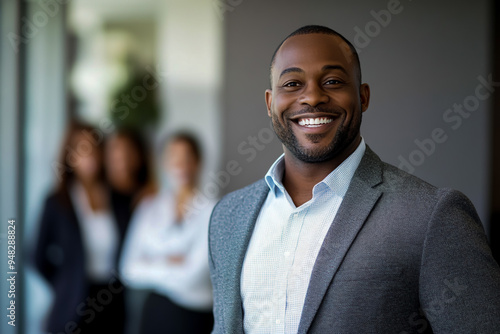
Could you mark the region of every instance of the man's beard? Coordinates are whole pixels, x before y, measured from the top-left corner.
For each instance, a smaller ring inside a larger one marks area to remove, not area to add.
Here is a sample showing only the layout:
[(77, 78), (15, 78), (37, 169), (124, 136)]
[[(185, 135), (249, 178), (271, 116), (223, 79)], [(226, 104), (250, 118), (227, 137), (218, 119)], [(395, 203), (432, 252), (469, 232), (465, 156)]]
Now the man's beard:
[[(308, 163), (318, 163), (328, 161), (334, 158), (355, 140), (359, 131), (361, 123), (361, 111), (359, 111), (359, 116), (353, 115), (349, 125), (342, 122), (339, 126), (333, 139), (327, 146), (315, 149), (307, 149), (301, 145), (292, 130), (292, 122), (288, 117), (284, 117), (285, 125), (281, 124), (275, 112), (271, 112), (272, 123), (274, 131), (284, 146), (299, 160)], [(306, 138), (313, 143), (317, 143), (323, 139), (327, 134), (306, 134)], [(321, 111), (334, 115), (334, 118), (339, 118), (339, 114), (345, 116), (345, 112), (339, 113), (334, 110), (322, 109)], [(296, 115), (305, 114), (317, 109), (309, 107), (296, 113)]]

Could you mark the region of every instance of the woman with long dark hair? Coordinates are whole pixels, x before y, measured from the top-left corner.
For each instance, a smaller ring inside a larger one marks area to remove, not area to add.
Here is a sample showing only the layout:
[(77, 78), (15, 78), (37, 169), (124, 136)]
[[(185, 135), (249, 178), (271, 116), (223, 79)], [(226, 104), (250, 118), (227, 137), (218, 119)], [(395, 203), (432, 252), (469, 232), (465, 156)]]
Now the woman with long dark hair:
[(125, 128), (121, 128), (107, 137), (104, 147), (104, 157), (106, 177), (111, 191), (111, 205), (119, 215), (116, 219), (122, 224), (128, 224), (134, 209), (142, 198), (156, 191), (156, 187), (151, 176), (151, 168), (149, 152), (149, 148), (144, 138), (138, 131)]
[(115, 218), (121, 214), (112, 209), (110, 191), (105, 180), (103, 164), (103, 139), (101, 134), (91, 126), (76, 122), (71, 124), (63, 144), (57, 168), (59, 183), (54, 193), (47, 198), (41, 218), (39, 235), (36, 248), (35, 263), (38, 270), (49, 283), (54, 293), (54, 302), (46, 323), (47, 331), (57, 333), (62, 332), (97, 333), (123, 333), (124, 310), (123, 293), (124, 288), (115, 271), (122, 241), (129, 221), (119, 221)]

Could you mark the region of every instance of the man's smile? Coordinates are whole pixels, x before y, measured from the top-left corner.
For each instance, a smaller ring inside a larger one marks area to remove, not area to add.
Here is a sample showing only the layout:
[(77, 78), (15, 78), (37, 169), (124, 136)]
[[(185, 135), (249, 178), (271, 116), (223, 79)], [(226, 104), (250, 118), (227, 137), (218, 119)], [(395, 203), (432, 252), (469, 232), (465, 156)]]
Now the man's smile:
[(322, 125), (330, 123), (333, 119), (329, 117), (317, 117), (315, 118), (302, 118), (298, 119), (298, 123), (300, 126), (311, 127), (319, 127)]
[(297, 129), (306, 133), (316, 134), (326, 132), (324, 131), (329, 131), (330, 128), (335, 127), (333, 126), (339, 122), (334, 121), (340, 117), (340, 113), (322, 112), (316, 113), (304, 113), (291, 117), (290, 119)]

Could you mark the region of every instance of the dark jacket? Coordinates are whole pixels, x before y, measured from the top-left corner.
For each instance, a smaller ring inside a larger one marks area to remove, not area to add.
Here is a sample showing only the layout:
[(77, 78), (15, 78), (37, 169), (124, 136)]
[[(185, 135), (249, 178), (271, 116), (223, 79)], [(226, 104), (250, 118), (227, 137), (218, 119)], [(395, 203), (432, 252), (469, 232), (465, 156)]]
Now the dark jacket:
[[(46, 200), (40, 222), (39, 234), (34, 256), (35, 265), (38, 270), (51, 286), (54, 294), (53, 305), (47, 320), (46, 329), (51, 332), (63, 332), (95, 316), (95, 312), (87, 299), (90, 295), (92, 284), (85, 270), (85, 253), (79, 223), (73, 206), (67, 193), (58, 193), (50, 195)], [(130, 208), (117, 203), (115, 196), (111, 196), (112, 209), (119, 232), (119, 249), (120, 251), (130, 216)], [(115, 273), (109, 283), (110, 293), (123, 291), (123, 286)], [(116, 260), (116, 269), (120, 252), (118, 250)]]

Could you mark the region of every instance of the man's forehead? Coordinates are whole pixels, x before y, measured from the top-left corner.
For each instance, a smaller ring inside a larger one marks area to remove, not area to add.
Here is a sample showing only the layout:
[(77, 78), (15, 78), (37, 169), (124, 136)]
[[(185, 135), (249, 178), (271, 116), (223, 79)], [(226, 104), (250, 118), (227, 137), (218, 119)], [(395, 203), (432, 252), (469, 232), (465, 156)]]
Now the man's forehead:
[(293, 36), (287, 39), (282, 45), (276, 54), (275, 61), (273, 69), (283, 69), (292, 66), (300, 66), (301, 63), (305, 64), (309, 64), (313, 61), (333, 62), (343, 64), (347, 70), (351, 68), (354, 62), (354, 56), (348, 44), (339, 36), (327, 34), (315, 33), (313, 34), (306, 34)]

